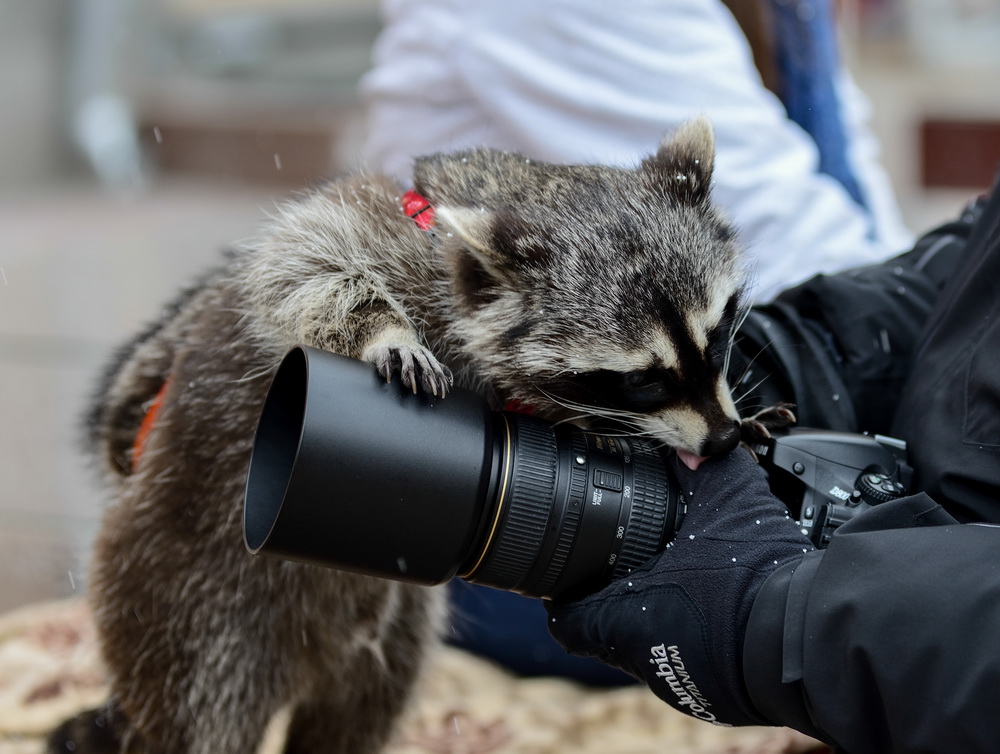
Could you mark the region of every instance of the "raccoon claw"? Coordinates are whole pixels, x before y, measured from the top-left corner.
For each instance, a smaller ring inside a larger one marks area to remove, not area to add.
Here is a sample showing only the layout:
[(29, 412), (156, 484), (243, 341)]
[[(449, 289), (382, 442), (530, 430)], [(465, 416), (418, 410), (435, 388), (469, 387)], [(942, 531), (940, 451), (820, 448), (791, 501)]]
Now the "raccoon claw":
[(373, 364), (380, 375), (390, 383), (394, 374), (399, 374), (403, 384), (416, 393), (419, 387), (428, 393), (441, 397), (445, 396), (453, 381), (452, 372), (423, 347), (398, 344), (383, 344), (368, 349), (363, 356), (364, 360)]
[(742, 442), (748, 446), (772, 438), (771, 430), (784, 429), (796, 422), (796, 417), (792, 410), (793, 405), (788, 403), (780, 403), (764, 409), (756, 414), (741, 421), (740, 432)]
[(766, 425), (762, 422), (751, 419), (746, 419), (741, 422), (740, 431), (742, 441), (748, 443), (757, 442), (771, 438), (772, 436)]

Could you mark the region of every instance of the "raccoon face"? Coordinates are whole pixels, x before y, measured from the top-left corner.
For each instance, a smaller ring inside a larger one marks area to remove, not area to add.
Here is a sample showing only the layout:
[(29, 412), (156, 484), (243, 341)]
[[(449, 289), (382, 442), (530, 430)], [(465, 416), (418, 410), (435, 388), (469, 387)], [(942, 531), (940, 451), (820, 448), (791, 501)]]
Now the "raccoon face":
[(655, 438), (692, 456), (703, 457), (729, 452), (739, 441), (739, 419), (725, 376), (733, 329), (741, 308), (741, 290), (732, 287), (728, 293), (722, 290), (705, 308), (679, 313), (671, 303), (661, 321), (650, 321), (650, 331), (628, 351), (617, 352), (611, 348), (596, 349), (567, 373), (543, 373), (531, 381), (531, 387), (549, 397), (562, 408), (614, 420), (626, 426), (631, 432)]
[(533, 163), (516, 154), (473, 152), (423, 161), (417, 168), (417, 189), (438, 206), (440, 248), (451, 268), (456, 312), (451, 326), (480, 370), (505, 399), (520, 401), (545, 418), (590, 423), (604, 418), (699, 457), (726, 452), (739, 442), (739, 419), (723, 373), (740, 301), (743, 273), (732, 231), (708, 201), (713, 157), (712, 132), (706, 120), (686, 124), (635, 170)]

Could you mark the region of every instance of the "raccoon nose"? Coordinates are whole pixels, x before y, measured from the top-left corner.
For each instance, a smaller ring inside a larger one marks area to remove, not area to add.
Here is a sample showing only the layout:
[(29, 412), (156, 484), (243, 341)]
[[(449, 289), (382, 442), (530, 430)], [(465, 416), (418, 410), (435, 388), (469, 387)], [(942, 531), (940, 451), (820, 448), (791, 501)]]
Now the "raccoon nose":
[(740, 422), (734, 419), (731, 424), (725, 428), (709, 436), (706, 440), (701, 449), (702, 456), (714, 456), (726, 454), (732, 450), (739, 444), (740, 438)]

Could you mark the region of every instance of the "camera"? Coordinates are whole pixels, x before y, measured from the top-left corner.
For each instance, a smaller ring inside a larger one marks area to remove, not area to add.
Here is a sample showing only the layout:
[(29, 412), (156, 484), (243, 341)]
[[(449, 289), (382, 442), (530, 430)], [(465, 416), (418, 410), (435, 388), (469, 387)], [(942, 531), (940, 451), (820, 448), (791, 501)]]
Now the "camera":
[(836, 530), (867, 508), (905, 496), (912, 481), (912, 471), (906, 462), (906, 446), (903, 441), (886, 436), (848, 433), (816, 429), (794, 428), (751, 448), (767, 473), (770, 489), (797, 518), (802, 531), (817, 548), (825, 548)]
[[(491, 410), (484, 398), (471, 391), (455, 389), (443, 400), (380, 378), (369, 364), (300, 345), (284, 355), (261, 410), (247, 477), (244, 501), (244, 539), (248, 551), (430, 586), (458, 576), (468, 581), (535, 597), (553, 597), (587, 593), (641, 565), (673, 539), (686, 511), (663, 448), (648, 439), (548, 422), (526, 414)], [(817, 546), (824, 546), (835, 529), (865, 507), (905, 493), (904, 446), (892, 439), (814, 430), (794, 430), (753, 447), (773, 489)]]

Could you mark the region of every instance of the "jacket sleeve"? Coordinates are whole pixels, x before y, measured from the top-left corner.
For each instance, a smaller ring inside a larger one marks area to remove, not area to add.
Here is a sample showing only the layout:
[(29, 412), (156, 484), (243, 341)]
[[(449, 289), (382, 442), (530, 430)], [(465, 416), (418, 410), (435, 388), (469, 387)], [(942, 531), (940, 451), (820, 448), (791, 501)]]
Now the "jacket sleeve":
[(745, 640), (744, 671), (750, 697), (763, 715), (776, 724), (793, 727), (853, 754), (897, 752), (995, 752), (1000, 733), (1000, 529), (976, 524), (959, 525), (924, 493), (873, 508), (841, 527), (825, 551), (818, 551), (773, 573), (755, 599)]

